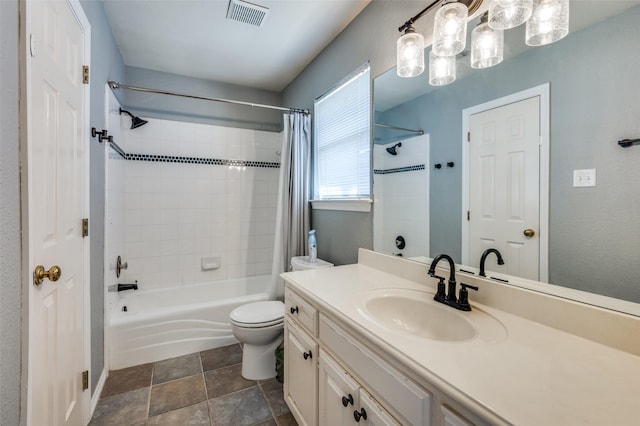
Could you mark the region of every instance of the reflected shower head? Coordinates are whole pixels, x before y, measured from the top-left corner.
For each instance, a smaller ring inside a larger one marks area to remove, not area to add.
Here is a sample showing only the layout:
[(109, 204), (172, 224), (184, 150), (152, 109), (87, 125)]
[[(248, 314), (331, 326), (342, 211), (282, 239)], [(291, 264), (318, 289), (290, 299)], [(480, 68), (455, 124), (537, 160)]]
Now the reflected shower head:
[(130, 129), (134, 129), (143, 126), (143, 125), (148, 123), (148, 121), (135, 116), (133, 114), (128, 111), (124, 110), (121, 108), (119, 109), (120, 115), (124, 113), (130, 116), (132, 121)]
[(397, 148), (401, 147), (402, 146), (401, 142), (398, 142), (398, 143), (394, 145), (391, 147), (386, 148), (386, 150), (389, 154), (394, 155), (394, 156), (398, 154)]

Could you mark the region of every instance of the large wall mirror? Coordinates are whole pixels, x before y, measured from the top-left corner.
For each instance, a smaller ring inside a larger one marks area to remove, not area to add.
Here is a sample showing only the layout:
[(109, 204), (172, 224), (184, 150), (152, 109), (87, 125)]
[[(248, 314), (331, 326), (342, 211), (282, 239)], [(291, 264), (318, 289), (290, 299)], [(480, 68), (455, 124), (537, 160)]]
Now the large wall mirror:
[[(575, 1), (571, 0), (571, 32), (567, 37), (551, 45), (533, 48), (525, 47), (523, 27), (505, 31), (505, 61), (485, 70), (472, 70), (467, 56), (457, 58), (458, 78), (453, 84), (436, 88), (429, 86), (427, 72), (415, 78), (401, 79), (393, 68), (374, 81), (375, 126), (374, 131), (374, 199), (382, 207), (374, 209), (374, 250), (416, 258), (429, 258), (441, 253), (451, 254), (458, 264), (463, 260), (466, 243), (463, 239), (463, 176), (468, 174), (463, 156), (463, 111), (520, 92), (544, 86), (548, 89), (548, 141), (548, 162), (538, 170), (548, 177), (548, 191), (542, 204), (548, 213), (544, 259), (546, 272), (545, 281), (553, 285), (580, 290), (630, 302), (640, 301), (640, 145), (621, 147), (617, 141), (640, 138), (640, 36), (640, 1)], [(596, 186), (574, 187), (575, 170), (595, 170)], [(491, 257), (485, 266), (501, 276), (509, 276), (508, 266), (498, 266)], [(397, 249), (397, 236), (403, 236), (405, 249)], [(478, 267), (479, 259), (468, 258), (468, 266)], [(387, 150), (398, 144), (395, 156)], [(477, 24), (477, 19), (469, 23), (469, 29)]]

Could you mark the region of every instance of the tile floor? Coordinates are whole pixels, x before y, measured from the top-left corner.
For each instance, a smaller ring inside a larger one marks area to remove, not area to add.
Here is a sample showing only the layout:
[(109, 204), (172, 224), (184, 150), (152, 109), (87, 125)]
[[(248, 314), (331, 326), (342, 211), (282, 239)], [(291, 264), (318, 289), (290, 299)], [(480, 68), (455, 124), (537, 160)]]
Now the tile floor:
[(284, 401), (282, 385), (274, 379), (256, 382), (241, 378), (241, 348), (239, 344), (224, 347), (124, 369), (111, 371), (89, 426), (110, 425), (164, 425), (259, 426), (297, 426), (296, 422)]

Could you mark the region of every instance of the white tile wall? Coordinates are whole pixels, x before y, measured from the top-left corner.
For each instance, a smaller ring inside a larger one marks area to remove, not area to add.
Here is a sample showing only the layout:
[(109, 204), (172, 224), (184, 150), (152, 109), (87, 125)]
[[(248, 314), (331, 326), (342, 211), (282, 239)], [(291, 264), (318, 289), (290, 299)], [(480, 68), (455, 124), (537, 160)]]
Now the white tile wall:
[[(402, 145), (397, 156), (390, 155), (385, 150), (394, 144), (374, 145), (374, 168), (383, 170), (425, 164), (425, 170), (418, 170), (396, 173), (374, 175), (374, 250), (389, 253), (402, 253), (404, 257), (425, 256), (429, 254), (429, 237), (428, 233), (429, 213), (429, 135), (423, 135), (400, 141)], [(394, 244), (397, 235), (402, 235), (407, 243), (405, 249), (399, 251)]]
[[(239, 167), (212, 165), (110, 160), (109, 167), (120, 172), (118, 176), (111, 174), (110, 181), (114, 187), (112, 197), (120, 199), (112, 205), (122, 209), (112, 214), (123, 216), (122, 222), (109, 227), (110, 239), (123, 241), (116, 247), (121, 247), (123, 259), (128, 260), (129, 267), (121, 276), (120, 283), (138, 280), (140, 287), (151, 288), (190, 284), (267, 273), (271, 273), (279, 168)], [(120, 140), (115, 140), (128, 153), (273, 162), (280, 162), (277, 153), (281, 148), (281, 135), (276, 133), (152, 119), (145, 126), (129, 131), (130, 119), (122, 117), (120, 121), (122, 127)], [(206, 272), (201, 269), (201, 256), (221, 256), (221, 268)]]

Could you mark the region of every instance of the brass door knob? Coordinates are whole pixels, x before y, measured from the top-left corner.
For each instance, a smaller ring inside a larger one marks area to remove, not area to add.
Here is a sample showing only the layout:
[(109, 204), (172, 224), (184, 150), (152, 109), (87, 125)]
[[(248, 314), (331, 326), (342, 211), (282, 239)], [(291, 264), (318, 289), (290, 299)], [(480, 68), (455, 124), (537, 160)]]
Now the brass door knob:
[(530, 238), (534, 236), (535, 235), (535, 231), (532, 229), (525, 229), (523, 232), (524, 236), (528, 238)]
[(38, 265), (35, 269), (33, 275), (33, 280), (35, 285), (39, 285), (43, 282), (45, 277), (49, 279), (50, 281), (54, 282), (58, 280), (61, 275), (61, 271), (60, 267), (54, 265), (47, 271), (42, 265)]

